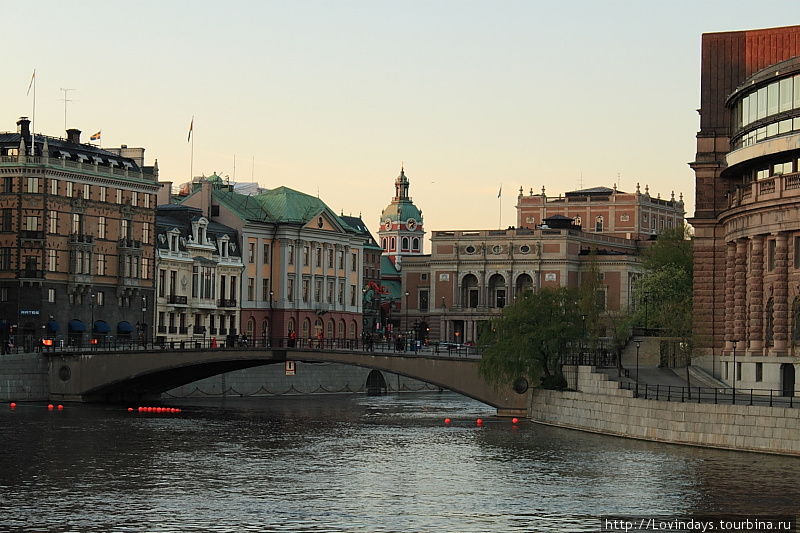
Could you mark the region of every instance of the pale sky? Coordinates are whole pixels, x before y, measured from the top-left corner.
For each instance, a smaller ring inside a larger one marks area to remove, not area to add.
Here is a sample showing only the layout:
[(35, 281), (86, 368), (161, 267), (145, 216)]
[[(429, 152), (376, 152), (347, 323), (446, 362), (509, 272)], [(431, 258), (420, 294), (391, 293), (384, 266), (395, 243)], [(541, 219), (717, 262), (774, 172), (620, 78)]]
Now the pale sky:
[[(425, 230), (492, 229), (515, 224), (518, 188), (555, 195), (583, 187), (610, 186), (632, 192), (638, 183), (665, 198), (683, 193), (689, 217), (694, 212), (694, 176), (687, 163), (693, 160), (698, 127), (701, 33), (776, 27), (800, 23), (798, 0), (724, 1), (471, 1), (467, 0), (273, 1), (18, 1), (0, 0), (0, 29), (6, 40), (0, 87), (0, 131), (15, 131), (18, 117), (32, 115), (34, 97), (25, 94), (36, 68), (36, 133), (65, 136), (65, 93), (67, 127), (81, 129), (83, 142), (102, 129), (102, 147), (145, 147), (146, 165), (158, 160), (161, 181), (186, 182), (193, 175), (217, 174), (271, 188), (284, 185), (319, 197), (337, 213), (360, 215), (376, 235), (382, 210), (392, 200), (395, 179), (403, 162), (414, 202), (423, 212)], [(194, 157), (186, 137), (194, 116)]]

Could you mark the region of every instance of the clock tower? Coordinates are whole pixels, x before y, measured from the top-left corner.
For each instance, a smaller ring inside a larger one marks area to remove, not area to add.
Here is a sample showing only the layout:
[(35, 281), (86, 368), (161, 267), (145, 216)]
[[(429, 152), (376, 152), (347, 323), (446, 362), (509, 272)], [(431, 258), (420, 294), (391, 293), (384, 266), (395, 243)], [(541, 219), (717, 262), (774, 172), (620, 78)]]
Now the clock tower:
[(408, 194), (409, 188), (409, 181), (401, 166), (401, 172), (395, 181), (395, 195), (390, 204), (382, 211), (380, 225), (380, 229), (378, 233), (383, 255), (387, 255), (399, 271), (402, 256), (417, 255), (423, 255), (424, 235), (422, 211), (415, 206)]

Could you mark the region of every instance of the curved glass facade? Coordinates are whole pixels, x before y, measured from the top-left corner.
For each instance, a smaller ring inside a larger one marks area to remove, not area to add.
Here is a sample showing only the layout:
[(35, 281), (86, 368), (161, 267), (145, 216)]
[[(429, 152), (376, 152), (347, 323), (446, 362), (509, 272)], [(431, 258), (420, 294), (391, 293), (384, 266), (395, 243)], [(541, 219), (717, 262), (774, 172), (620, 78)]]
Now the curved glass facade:
[(731, 146), (733, 150), (755, 144), (763, 140), (790, 133), (800, 131), (800, 74), (795, 74), (764, 85), (755, 87), (752, 91), (742, 93), (732, 106), (732, 117), (733, 117)]

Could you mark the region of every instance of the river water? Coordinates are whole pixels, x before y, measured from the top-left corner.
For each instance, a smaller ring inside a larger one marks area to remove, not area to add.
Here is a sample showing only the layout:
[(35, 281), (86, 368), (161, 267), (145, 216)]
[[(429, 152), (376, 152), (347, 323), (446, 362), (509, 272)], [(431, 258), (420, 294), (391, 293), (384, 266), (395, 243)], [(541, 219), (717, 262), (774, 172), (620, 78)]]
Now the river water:
[(800, 459), (648, 443), (494, 418), (492, 408), (452, 393), (425, 392), (374, 397), (347, 395), (170, 401), (183, 412), (169, 414), (129, 412), (126, 406), (68, 405), (61, 412), (36, 403), (0, 408), (0, 531), (83, 532), (167, 532), (202, 531), (237, 532), (419, 532), (600, 531), (602, 515), (688, 519), (702, 515), (764, 517), (795, 516), (800, 508)]

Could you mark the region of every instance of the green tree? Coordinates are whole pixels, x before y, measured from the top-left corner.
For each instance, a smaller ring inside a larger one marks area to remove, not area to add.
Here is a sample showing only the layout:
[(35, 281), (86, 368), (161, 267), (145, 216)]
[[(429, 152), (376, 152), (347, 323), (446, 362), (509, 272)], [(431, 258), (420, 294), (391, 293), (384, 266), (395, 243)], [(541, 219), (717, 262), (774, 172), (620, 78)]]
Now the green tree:
[(568, 343), (580, 337), (582, 323), (577, 290), (563, 287), (542, 289), (537, 292), (525, 291), (516, 300), (515, 304), (504, 308), (501, 316), (487, 327), (480, 337), (480, 346), (484, 349), (478, 372), (489, 382), (496, 386), (511, 385), (519, 378), (524, 378), (531, 382), (549, 382), (555, 377), (560, 377), (559, 356), (565, 352)]

